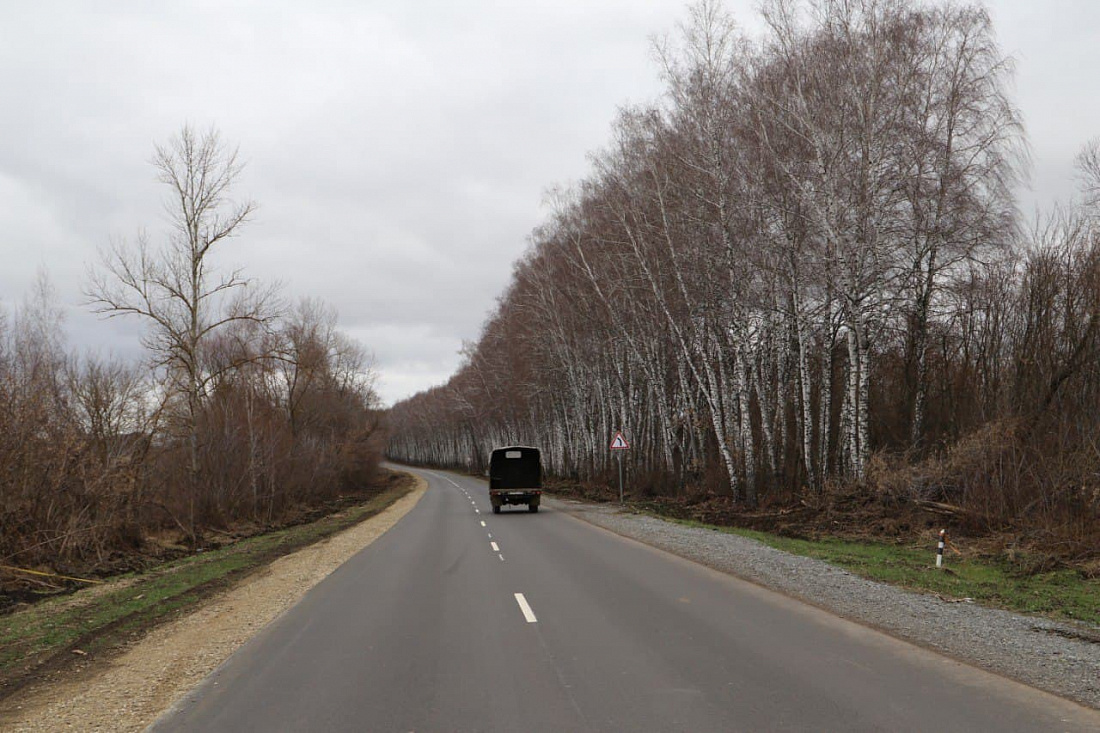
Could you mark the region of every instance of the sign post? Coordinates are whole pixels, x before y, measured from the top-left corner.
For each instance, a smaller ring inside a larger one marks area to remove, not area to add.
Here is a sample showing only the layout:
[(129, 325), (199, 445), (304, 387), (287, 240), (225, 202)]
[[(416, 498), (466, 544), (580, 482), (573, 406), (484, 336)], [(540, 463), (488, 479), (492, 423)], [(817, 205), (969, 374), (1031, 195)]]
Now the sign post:
[(609, 448), (617, 454), (618, 462), (619, 483), (620, 505), (624, 504), (623, 472), (622, 459), (623, 452), (629, 449), (629, 445), (623, 436), (621, 431), (617, 431)]
[(623, 469), (622, 464), (622, 452), (618, 452), (618, 455), (619, 492), (620, 496), (620, 505), (622, 506), (624, 502)]

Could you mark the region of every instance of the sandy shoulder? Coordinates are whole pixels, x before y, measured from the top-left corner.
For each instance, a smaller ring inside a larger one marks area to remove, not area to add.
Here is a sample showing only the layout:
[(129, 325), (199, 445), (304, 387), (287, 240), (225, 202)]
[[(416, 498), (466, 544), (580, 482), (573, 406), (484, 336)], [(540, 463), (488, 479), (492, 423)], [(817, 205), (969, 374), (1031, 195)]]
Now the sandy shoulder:
[(300, 599), (311, 588), (394, 525), (416, 505), (428, 486), (423, 479), (417, 476), (414, 490), (375, 516), (325, 540), (285, 556), (225, 592), (212, 597), (191, 614), (153, 630), (108, 664), (91, 665), (60, 680), (36, 684), (12, 696), (0, 710), (0, 729), (19, 731), (142, 731), (256, 633)]

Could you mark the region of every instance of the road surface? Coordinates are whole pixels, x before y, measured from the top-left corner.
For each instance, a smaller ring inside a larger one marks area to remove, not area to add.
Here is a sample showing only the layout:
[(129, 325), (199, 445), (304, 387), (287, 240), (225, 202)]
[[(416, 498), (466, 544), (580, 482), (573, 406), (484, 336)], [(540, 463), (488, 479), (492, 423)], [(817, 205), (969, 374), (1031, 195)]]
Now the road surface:
[(483, 480), (437, 471), (416, 471), (430, 482), (428, 493), (393, 529), (341, 567), (241, 649), (154, 726), (159, 731), (760, 731), (764, 730), (999, 731), (1100, 730), (1099, 713), (918, 648), (759, 587), (615, 535), (570, 516), (560, 504), (546, 501), (537, 515), (516, 507), (494, 516)]

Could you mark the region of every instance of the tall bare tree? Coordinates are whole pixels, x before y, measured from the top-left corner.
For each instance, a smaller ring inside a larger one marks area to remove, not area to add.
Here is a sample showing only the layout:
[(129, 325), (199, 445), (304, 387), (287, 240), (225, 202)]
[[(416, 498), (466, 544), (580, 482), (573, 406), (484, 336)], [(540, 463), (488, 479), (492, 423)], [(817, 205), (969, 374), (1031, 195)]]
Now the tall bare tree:
[(175, 411), (176, 422), (187, 441), (189, 458), (190, 529), (195, 532), (194, 502), (200, 481), (199, 412), (208, 385), (239, 363), (205, 359), (204, 351), (221, 330), (242, 322), (264, 324), (273, 317), (274, 290), (258, 286), (238, 269), (219, 274), (214, 270), (213, 255), (234, 237), (253, 214), (257, 206), (250, 200), (233, 201), (230, 192), (242, 169), (237, 149), (229, 147), (215, 128), (201, 133), (186, 125), (168, 143), (156, 146), (153, 161), (159, 180), (170, 189), (165, 202), (170, 228), (159, 247), (153, 244), (145, 232), (139, 233), (135, 247), (116, 242), (102, 254), (102, 264), (91, 272), (87, 295), (96, 312), (111, 317), (135, 315), (145, 323), (143, 341), (152, 363), (164, 376), (165, 396), (170, 401), (180, 398), (183, 409)]

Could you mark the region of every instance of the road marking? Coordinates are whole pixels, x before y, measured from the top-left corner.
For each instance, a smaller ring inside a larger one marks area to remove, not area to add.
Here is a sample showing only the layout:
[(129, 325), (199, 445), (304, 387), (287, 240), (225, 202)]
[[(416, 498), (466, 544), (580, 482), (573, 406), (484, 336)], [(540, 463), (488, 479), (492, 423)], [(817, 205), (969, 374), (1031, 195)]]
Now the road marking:
[(438, 478), (442, 478), (461, 490), (465, 491), (461, 486), (452, 480), (450, 478), (431, 471), (424, 471), (427, 473)]
[(492, 550), (499, 553), (499, 548), (498, 543), (494, 542), (489, 543), (491, 544)]
[(485, 527), (486, 525), (485, 521), (483, 520), (481, 520), (480, 523), (482, 527)]
[(475, 508), (475, 513), (481, 514), (479, 510)]
[(461, 490), (465, 493), (465, 489), (460, 485), (455, 482), (448, 477), (431, 471), (424, 471), (427, 473), (438, 478), (442, 478)]
[(515, 593), (514, 596), (525, 618), (528, 623), (536, 623), (537, 619), (530, 606), (522, 593)]
[(498, 557), (499, 555), (501, 561), (503, 562), (505, 559), (502, 554), (498, 554)]
[(492, 537), (491, 533), (487, 533), (488, 536), (491, 540), (492, 538)]

